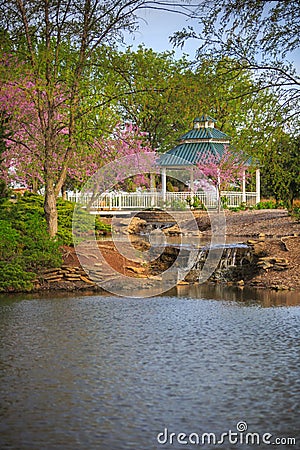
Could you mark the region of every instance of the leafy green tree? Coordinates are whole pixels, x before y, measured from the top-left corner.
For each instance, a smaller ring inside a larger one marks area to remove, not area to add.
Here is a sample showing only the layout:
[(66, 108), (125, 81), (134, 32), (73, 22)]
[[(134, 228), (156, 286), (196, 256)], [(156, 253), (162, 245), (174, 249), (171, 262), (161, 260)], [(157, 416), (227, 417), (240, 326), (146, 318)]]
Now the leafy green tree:
[(269, 144), (265, 149), (261, 156), (262, 172), (262, 194), (265, 196), (273, 196), (277, 202), (283, 201), (287, 207), (291, 208), (294, 200), (300, 195), (300, 174), (299, 170), (300, 164), (300, 142), (299, 138), (293, 138), (281, 130), (277, 130)]
[(3, 154), (4, 154), (6, 150), (5, 139), (7, 135), (5, 115), (2, 113), (0, 117), (0, 202), (7, 198), (9, 193), (9, 188), (8, 190), (7, 185), (5, 177), (5, 172), (4, 163), (3, 165), (4, 159)]
[(191, 69), (190, 64), (185, 58), (175, 60), (173, 52), (166, 52), (158, 53), (140, 46), (138, 50), (134, 52), (129, 48), (124, 53), (116, 51), (111, 60), (111, 70), (115, 75), (115, 82), (119, 88), (120, 96), (118, 100), (119, 113), (124, 119), (137, 125), (139, 129), (147, 133), (148, 140), (152, 148), (162, 152), (174, 145), (179, 135), (186, 131), (198, 109), (195, 105), (195, 101), (193, 93), (194, 89), (195, 77)]
[[(153, 148), (164, 152), (176, 144), (178, 137), (191, 127), (194, 118), (203, 113), (208, 113), (217, 119), (217, 127), (233, 137), (233, 145), (251, 154), (254, 146), (252, 129), (264, 129), (264, 134), (275, 124), (272, 120), (279, 99), (273, 94), (266, 91), (256, 93), (257, 87), (251, 77), (251, 73), (247, 70), (236, 69), (235, 62), (227, 58), (217, 61), (207, 58), (195, 69), (191, 63), (184, 58), (177, 61), (171, 52), (158, 53), (141, 47), (135, 53), (129, 49), (124, 53), (115, 52), (111, 60), (112, 67), (110, 73), (114, 73), (114, 82), (118, 87), (121, 95), (117, 102), (120, 114), (125, 119), (137, 124), (142, 131), (146, 132)], [(245, 97), (240, 94), (251, 89), (254, 95)], [(262, 133), (256, 138), (255, 147), (261, 144)]]
[[(199, 4), (196, 16), (199, 20), (199, 28), (186, 28), (174, 34), (172, 42), (182, 46), (187, 38), (199, 39), (198, 61), (202, 61), (208, 57), (219, 60), (227, 56), (235, 61), (235, 70), (251, 70), (256, 82), (256, 92), (272, 88), (280, 93), (280, 104), (285, 108), (284, 121), (289, 122), (296, 121), (297, 128), (300, 113), (299, 106), (300, 83), (299, 74), (291, 61), (293, 57), (293, 52), (299, 48), (300, 34), (300, 0), (279, 0), (271, 2), (260, 0), (222, 0), (218, 2), (208, 0)], [(253, 93), (253, 88), (248, 91), (242, 91), (241, 96)]]
[[(4, 29), (8, 28), (14, 47), (14, 54), (19, 61), (25, 62), (20, 72), (27, 73), (32, 79), (32, 85), (29, 92), (35, 109), (35, 114), (38, 119), (41, 138), (39, 144), (40, 159), (43, 165), (45, 184), (45, 199), (44, 208), (50, 236), (55, 236), (57, 232), (57, 216), (56, 199), (65, 181), (70, 162), (76, 154), (86, 147), (80, 143), (86, 142), (88, 114), (91, 108), (90, 104), (85, 109), (87, 98), (93, 98), (89, 88), (95, 62), (93, 55), (95, 50), (105, 44), (111, 44), (121, 38), (123, 30), (133, 30), (136, 21), (135, 12), (141, 5), (140, 0), (100, 1), (78, 0), (51, 2), (47, 0), (38, 0), (31, 2), (9, 0), (5, 1), (1, 0), (0, 4), (1, 16), (0, 24)], [(62, 153), (62, 162), (58, 171), (52, 171), (58, 142), (63, 142), (60, 148)], [(100, 110), (103, 103), (100, 90), (96, 95)]]

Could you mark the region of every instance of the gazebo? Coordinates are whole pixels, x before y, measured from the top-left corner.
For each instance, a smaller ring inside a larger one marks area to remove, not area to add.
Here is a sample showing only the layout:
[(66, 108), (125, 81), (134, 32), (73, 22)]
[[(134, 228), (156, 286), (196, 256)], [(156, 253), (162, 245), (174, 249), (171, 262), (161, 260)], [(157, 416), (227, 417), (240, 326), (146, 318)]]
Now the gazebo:
[[(165, 202), (167, 195), (167, 171), (176, 170), (190, 170), (190, 192), (191, 198), (194, 194), (194, 169), (196, 164), (208, 158), (206, 157), (212, 156), (221, 158), (225, 151), (230, 145), (231, 138), (226, 134), (215, 127), (216, 120), (207, 115), (203, 115), (194, 120), (194, 128), (180, 137), (178, 145), (172, 149), (161, 155), (158, 164), (161, 170), (162, 186), (162, 197)], [(258, 167), (256, 170), (256, 192), (246, 192), (246, 178), (244, 172), (242, 183), (242, 190), (238, 192), (227, 191), (221, 194), (229, 198), (229, 206), (237, 206), (237, 199), (240, 198), (239, 204), (244, 203), (254, 203), (260, 202), (260, 171)], [(235, 203), (230, 205), (230, 196), (235, 197)]]
[[(205, 162), (208, 156), (221, 157), (230, 145), (230, 137), (215, 127), (216, 120), (206, 114), (194, 119), (194, 127), (180, 138), (177, 146), (163, 154), (158, 159), (156, 168), (161, 174), (161, 190), (156, 191), (154, 181), (150, 191), (138, 190), (134, 192), (125, 192), (121, 191), (103, 192), (94, 202), (92, 208), (98, 212), (102, 210), (108, 211), (125, 210), (146, 209), (154, 207), (174, 208), (188, 207), (188, 201), (191, 206), (196, 198), (208, 208), (216, 208), (218, 201), (216, 192), (206, 192), (200, 189), (196, 191), (194, 187), (194, 178), (197, 162)], [(243, 174), (241, 190), (222, 191), (221, 195), (227, 198), (227, 207), (236, 207), (244, 203), (252, 206), (260, 201), (260, 170), (256, 168), (256, 192), (246, 192), (246, 178)], [(171, 177), (175, 170), (177, 179), (185, 182), (190, 188), (180, 192), (167, 192), (167, 175)], [(77, 194), (68, 196), (69, 200), (78, 201)], [(181, 175), (178, 175), (177, 170), (181, 171)], [(149, 174), (155, 181), (153, 174)]]

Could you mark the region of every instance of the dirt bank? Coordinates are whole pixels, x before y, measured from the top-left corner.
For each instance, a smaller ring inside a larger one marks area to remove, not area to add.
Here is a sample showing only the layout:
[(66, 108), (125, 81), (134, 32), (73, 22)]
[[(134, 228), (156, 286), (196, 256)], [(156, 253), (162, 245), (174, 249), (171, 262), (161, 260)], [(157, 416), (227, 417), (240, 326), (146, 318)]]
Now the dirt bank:
[(235, 212), (227, 211), (225, 212), (226, 224), (226, 235), (229, 237), (236, 237), (243, 236), (254, 237), (263, 232), (267, 238), (279, 238), (283, 236), (291, 235), (300, 233), (300, 223), (291, 218), (286, 210), (278, 209), (280, 210), (260, 210)]

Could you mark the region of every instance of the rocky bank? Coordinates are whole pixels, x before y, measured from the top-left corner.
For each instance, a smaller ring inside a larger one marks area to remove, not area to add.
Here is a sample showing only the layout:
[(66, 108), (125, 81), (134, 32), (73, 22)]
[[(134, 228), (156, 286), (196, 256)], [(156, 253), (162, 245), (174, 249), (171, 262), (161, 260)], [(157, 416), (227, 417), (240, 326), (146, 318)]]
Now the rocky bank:
[[(280, 290), (287, 289), (300, 291), (300, 224), (291, 218), (285, 210), (267, 210), (263, 211), (226, 212), (226, 238), (228, 243), (237, 242), (249, 244), (250, 256), (234, 267), (226, 267), (223, 271), (219, 269), (211, 279), (216, 282), (223, 282), (242, 286), (247, 285), (256, 287)], [(149, 219), (144, 215), (132, 219), (121, 219), (114, 223), (114, 239), (121, 240), (125, 235), (128, 240), (120, 245), (132, 245), (140, 256), (133, 260), (125, 258), (120, 252), (112, 240), (98, 241), (98, 246), (103, 256), (109, 265), (120, 274), (133, 277), (151, 278), (158, 275), (173, 263), (176, 258), (176, 247), (167, 247), (161, 256), (149, 265), (143, 259), (143, 252), (148, 251), (152, 244), (140, 236), (149, 233)], [(35, 282), (35, 290), (100, 290), (97, 282), (109, 278), (93, 249), (87, 246), (86, 251), (80, 256), (80, 260), (87, 258), (89, 262), (89, 270), (87, 274), (81, 267), (80, 262), (73, 248), (69, 247), (63, 249), (64, 263), (62, 267), (47, 270), (40, 274)], [(156, 229), (167, 237), (183, 235), (189, 236), (189, 218), (182, 222), (180, 227), (169, 218), (168, 213), (163, 212), (161, 216), (154, 214), (148, 214), (152, 221), (150, 228), (152, 232)], [(201, 238), (209, 240), (211, 235), (210, 219), (208, 214), (204, 212), (194, 212)], [(196, 272), (191, 271), (185, 282), (196, 282), (198, 276)]]

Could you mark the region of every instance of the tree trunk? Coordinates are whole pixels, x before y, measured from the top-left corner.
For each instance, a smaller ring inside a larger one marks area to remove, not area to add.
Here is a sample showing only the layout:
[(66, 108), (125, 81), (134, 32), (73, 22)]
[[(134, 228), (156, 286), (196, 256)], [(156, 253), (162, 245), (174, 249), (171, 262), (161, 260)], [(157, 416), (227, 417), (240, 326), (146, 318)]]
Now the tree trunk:
[(63, 200), (67, 200), (67, 192), (65, 184), (64, 183), (61, 189), (61, 193), (62, 197)]
[(54, 190), (53, 181), (54, 180), (47, 180), (46, 185), (44, 205), (44, 210), (47, 224), (48, 232), (50, 236), (51, 237), (55, 237), (57, 233), (58, 227), (58, 217), (56, 203), (56, 198)]
[(33, 177), (32, 182), (32, 192), (35, 194), (37, 194), (38, 190), (38, 181), (36, 177)]

